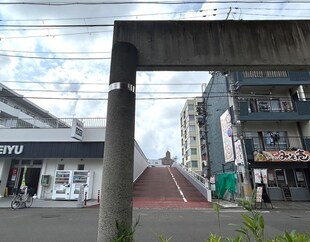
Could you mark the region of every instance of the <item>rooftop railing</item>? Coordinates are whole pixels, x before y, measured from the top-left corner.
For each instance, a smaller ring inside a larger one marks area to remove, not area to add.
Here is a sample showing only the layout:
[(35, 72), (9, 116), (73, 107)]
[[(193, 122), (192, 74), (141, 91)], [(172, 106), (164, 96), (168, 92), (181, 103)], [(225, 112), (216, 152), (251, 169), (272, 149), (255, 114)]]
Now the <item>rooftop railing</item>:
[[(0, 129), (3, 128), (26, 128), (24, 129), (31, 128), (71, 128), (72, 126), (73, 118), (58, 118), (56, 119), (52, 118), (48, 118), (44, 119), (44, 118), (37, 119), (27, 118), (22, 119), (14, 118), (0, 118)], [(106, 125), (106, 118), (76, 118), (79, 120), (83, 123), (85, 128), (98, 128), (105, 127)]]

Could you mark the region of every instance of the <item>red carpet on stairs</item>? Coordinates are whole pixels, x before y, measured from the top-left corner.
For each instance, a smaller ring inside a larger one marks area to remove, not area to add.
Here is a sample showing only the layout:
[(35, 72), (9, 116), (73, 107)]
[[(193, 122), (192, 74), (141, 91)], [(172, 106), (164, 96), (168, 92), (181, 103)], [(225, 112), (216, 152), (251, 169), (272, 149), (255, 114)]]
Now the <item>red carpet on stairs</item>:
[(133, 207), (138, 208), (208, 208), (212, 207), (212, 204), (208, 202), (206, 198), (174, 167), (148, 167), (135, 183), (134, 185), (133, 198)]

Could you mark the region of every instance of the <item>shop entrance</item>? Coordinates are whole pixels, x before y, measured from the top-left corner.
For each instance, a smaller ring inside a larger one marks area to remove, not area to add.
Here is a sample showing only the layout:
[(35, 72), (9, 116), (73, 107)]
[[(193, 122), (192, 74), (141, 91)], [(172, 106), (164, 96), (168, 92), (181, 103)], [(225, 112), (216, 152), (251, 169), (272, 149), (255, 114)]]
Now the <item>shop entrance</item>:
[(8, 194), (11, 195), (13, 194), (13, 189), (15, 188), (19, 188), (22, 184), (22, 183), (24, 179), (26, 185), (30, 188), (33, 194), (37, 193), (37, 190), (39, 182), (42, 164), (42, 160), (12, 160), (8, 178), (7, 183), (8, 190)]

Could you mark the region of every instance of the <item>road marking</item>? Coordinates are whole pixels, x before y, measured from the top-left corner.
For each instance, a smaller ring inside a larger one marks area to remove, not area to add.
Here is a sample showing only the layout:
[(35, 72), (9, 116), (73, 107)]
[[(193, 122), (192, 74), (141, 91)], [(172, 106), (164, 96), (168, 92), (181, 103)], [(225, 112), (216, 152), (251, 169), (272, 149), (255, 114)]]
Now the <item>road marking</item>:
[(170, 174), (172, 177), (178, 189), (178, 190), (182, 197), (184, 202), (187, 202), (187, 200), (184, 195), (177, 182), (174, 176), (170, 170), (169, 166), (168, 169), (170, 173)]

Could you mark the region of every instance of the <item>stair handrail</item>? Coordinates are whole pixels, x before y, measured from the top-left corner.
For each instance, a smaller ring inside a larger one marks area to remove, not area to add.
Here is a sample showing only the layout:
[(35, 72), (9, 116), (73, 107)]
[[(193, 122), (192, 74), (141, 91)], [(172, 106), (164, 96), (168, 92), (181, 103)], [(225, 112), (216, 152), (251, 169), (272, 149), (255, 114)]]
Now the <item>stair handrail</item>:
[(200, 183), (207, 188), (208, 186), (208, 182), (207, 178), (204, 177), (200, 175), (194, 171), (192, 170), (180, 163), (174, 162), (173, 166), (177, 165), (185, 171), (199, 183)]

